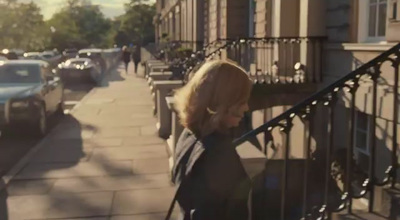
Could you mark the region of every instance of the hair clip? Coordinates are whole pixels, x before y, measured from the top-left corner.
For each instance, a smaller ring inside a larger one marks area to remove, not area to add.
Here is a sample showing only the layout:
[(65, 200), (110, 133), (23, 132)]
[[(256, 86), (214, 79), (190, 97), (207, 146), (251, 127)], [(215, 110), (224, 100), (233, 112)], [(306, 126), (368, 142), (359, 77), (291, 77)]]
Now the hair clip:
[(210, 114), (215, 114), (218, 112), (211, 110), (211, 109), (207, 107), (207, 112)]

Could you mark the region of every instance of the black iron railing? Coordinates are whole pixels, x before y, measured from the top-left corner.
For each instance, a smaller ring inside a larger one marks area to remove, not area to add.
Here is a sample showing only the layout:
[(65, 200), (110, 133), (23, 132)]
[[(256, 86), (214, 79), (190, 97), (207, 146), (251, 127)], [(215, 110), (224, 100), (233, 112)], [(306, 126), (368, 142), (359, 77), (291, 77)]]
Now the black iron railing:
[(230, 43), (225, 46), (226, 57), (234, 61), (247, 70), (251, 77), (258, 82), (267, 83), (291, 83), (314, 82), (318, 82), (322, 80), (321, 72), (322, 66), (322, 48), (325, 37), (266, 37), (264, 38), (255, 38), (225, 39)]
[(202, 48), (203, 42), (201, 41), (169, 41), (165, 42), (159, 43), (157, 49), (158, 53), (156, 57), (161, 60), (165, 61), (166, 63), (171, 62), (172, 62), (177, 59), (180, 59), (185, 57), (190, 56), (191, 53), (197, 49), (195, 48)]
[(264, 38), (251, 38), (229, 39), (219, 39), (204, 46), (202, 50), (192, 53), (190, 56), (173, 65), (180, 66), (180, 74), (186, 76), (198, 65), (208, 59), (220, 59), (224, 57), (233, 60), (245, 69), (253, 80), (257, 83), (266, 83), (270, 84), (277, 83), (299, 83), (312, 82), (316, 83), (322, 81), (322, 48), (325, 37), (268, 37)]
[[(219, 45), (224, 45), (225, 41), (224, 39), (218, 39), (216, 40), (211, 42), (205, 45), (199, 50), (193, 52), (188, 55), (188, 56), (173, 60), (170, 64), (170, 67), (166, 70), (168, 71), (172, 71), (173, 75), (172, 78), (177, 79), (181, 79), (185, 81), (187, 81), (187, 77), (189, 73), (190, 72), (198, 65), (200, 64), (206, 59), (211, 56), (212, 53), (217, 50), (224, 47)], [(212, 49), (216, 47), (219, 49)]]
[[(301, 164), (303, 168), (301, 180), (296, 183), (301, 191), (301, 202), (297, 205), (301, 206), (301, 213), (297, 217), (305, 219), (330, 219), (331, 213), (347, 210), (350, 214), (353, 209), (353, 200), (359, 198), (368, 198), (368, 210), (372, 213), (375, 196), (374, 191), (375, 186), (390, 185), (394, 187), (398, 178), (396, 174), (398, 170), (398, 127), (399, 102), (398, 88), (399, 84), (400, 44), (397, 45), (368, 62), (276, 117), (257, 128), (245, 134), (236, 140), (234, 144), (239, 145), (250, 139), (259, 135), (264, 135), (266, 141), (264, 145), (264, 153), (268, 153), (268, 137), (273, 137), (272, 133), (278, 129), (282, 132), (283, 145), (281, 149), (280, 159), (282, 163), (281, 178), (281, 189), (279, 218), (283, 220), (294, 219), (289, 216), (292, 212), (288, 210), (288, 204), (292, 195), (288, 193), (288, 186), (293, 180), (289, 180), (293, 158), (289, 155), (298, 147), (292, 145), (293, 127), (302, 126), (303, 133), (297, 142), (304, 147), (304, 156)], [(370, 120), (367, 138), (368, 162), (365, 169), (360, 168), (359, 159), (355, 160), (356, 141), (363, 136), (356, 135), (356, 118), (360, 103), (356, 100), (362, 96), (364, 111), (368, 112)], [(388, 110), (391, 115), (389, 119), (391, 127), (383, 131), (391, 134), (391, 145), (387, 146), (387, 140), (381, 140), (378, 146), (388, 150), (387, 154), (390, 165), (385, 173), (376, 173), (376, 164), (385, 162), (381, 152), (377, 151), (378, 143), (377, 132), (381, 129), (377, 124), (378, 108)], [(342, 189), (332, 175), (333, 171), (332, 164), (342, 159)], [(382, 95), (378, 96), (378, 88), (387, 92), (393, 99), (393, 105), (382, 106), (382, 102), (378, 103), (378, 99), (383, 99)], [(347, 120), (341, 117), (337, 111), (343, 107), (350, 115)], [(266, 65), (259, 65), (262, 71), (270, 71), (270, 62)], [(263, 186), (268, 185), (268, 173), (263, 173)], [(364, 170), (365, 179), (359, 176), (359, 170)], [(338, 142), (346, 143), (344, 147), (338, 148)], [(365, 92), (357, 96), (361, 87), (368, 88), (360, 92)], [(348, 136), (337, 138), (339, 132)], [(360, 178), (364, 180), (362, 184), (355, 184)], [(369, 96), (364, 95), (366, 90), (369, 92)], [(379, 152), (380, 157), (376, 158)]]

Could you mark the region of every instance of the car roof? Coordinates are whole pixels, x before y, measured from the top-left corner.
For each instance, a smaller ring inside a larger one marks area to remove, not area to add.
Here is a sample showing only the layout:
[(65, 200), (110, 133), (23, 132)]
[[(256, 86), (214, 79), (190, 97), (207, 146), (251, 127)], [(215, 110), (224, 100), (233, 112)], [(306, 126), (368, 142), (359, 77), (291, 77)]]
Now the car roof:
[(27, 52), (23, 54), (30, 55), (40, 55), (40, 52)]
[(87, 58), (73, 58), (66, 60), (66, 63), (68, 61), (72, 62), (79, 61), (86, 61), (91, 62), (91, 59)]
[(19, 64), (24, 65), (48, 65), (48, 63), (44, 61), (40, 60), (8, 60), (6, 61), (1, 61), (5, 64), (10, 64), (15, 65)]
[(72, 52), (76, 53), (79, 51), (76, 49), (67, 49), (63, 51), (66, 52)]
[(102, 51), (102, 49), (94, 48), (88, 48), (90, 49), (85, 49), (79, 50), (79, 53), (90, 53), (88, 52), (93, 53), (101, 53)]

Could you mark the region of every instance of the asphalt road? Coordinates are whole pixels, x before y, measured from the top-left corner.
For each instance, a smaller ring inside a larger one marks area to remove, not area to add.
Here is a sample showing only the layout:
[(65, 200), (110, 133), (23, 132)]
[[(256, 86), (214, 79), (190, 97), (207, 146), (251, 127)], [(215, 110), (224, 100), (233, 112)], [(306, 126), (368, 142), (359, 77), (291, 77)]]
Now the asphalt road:
[[(37, 139), (25, 137), (22, 138), (18, 136), (14, 137), (0, 137), (0, 176), (4, 175), (33, 147), (41, 140)], [(66, 85), (64, 92), (65, 96), (65, 114), (68, 114), (69, 110), (73, 108), (93, 87), (93, 85), (85, 84)], [(61, 117), (50, 117), (49, 120), (49, 128), (51, 129), (55, 127), (60, 121)]]

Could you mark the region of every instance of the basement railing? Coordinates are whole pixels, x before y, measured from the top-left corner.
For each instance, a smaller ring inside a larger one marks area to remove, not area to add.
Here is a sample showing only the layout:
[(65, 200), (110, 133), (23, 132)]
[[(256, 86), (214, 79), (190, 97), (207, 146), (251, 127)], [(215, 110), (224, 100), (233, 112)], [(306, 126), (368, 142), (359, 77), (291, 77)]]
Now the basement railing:
[[(265, 201), (264, 207), (271, 205), (270, 201), (280, 202), (276, 219), (286, 220), (291, 219), (330, 219), (333, 213), (345, 210), (350, 214), (353, 210), (353, 203), (360, 198), (368, 199), (368, 211), (373, 213), (374, 207), (375, 193), (374, 189), (378, 186), (389, 186), (394, 187), (398, 178), (398, 149), (399, 85), (400, 43), (381, 54), (283, 113), (234, 141), (237, 146), (255, 137), (264, 137), (264, 153), (269, 156), (271, 151), (278, 152), (280, 164), (279, 178), (280, 195), (278, 199), (271, 200), (271, 195), (262, 190)], [(261, 174), (262, 186), (269, 186), (277, 181), (272, 181), (271, 165), (277, 158), (270, 158), (265, 165), (265, 171)], [(257, 64), (258, 73), (264, 77), (270, 75), (272, 60)], [(306, 80), (317, 81), (321, 80), (318, 71), (311, 68)], [(362, 134), (357, 131), (360, 123), (368, 123), (366, 134)], [(282, 46), (292, 50), (298, 41), (294, 43), (280, 41)], [(298, 159), (294, 159), (293, 152), (301, 148), (305, 154)], [(281, 63), (294, 64), (290, 52)], [(363, 121), (358, 115), (360, 111), (364, 112), (368, 115), (369, 121)], [(379, 172), (376, 165), (388, 164), (386, 171)], [(281, 146), (277, 147), (276, 134), (282, 135)], [(301, 179), (294, 179), (294, 170), (301, 171)], [(256, 44), (253, 40), (242, 42), (243, 47)], [(231, 51), (246, 50), (238, 48), (237, 44), (231, 44)], [(278, 44), (276, 40), (272, 41), (267, 40), (264, 46)], [(239, 61), (243, 60), (240, 52), (233, 56)], [(387, 122), (386, 127), (379, 126), (383, 118)], [(360, 146), (368, 156), (362, 156), (359, 152)], [(293, 69), (284, 71), (284, 77), (288, 75)], [(295, 207), (300, 208), (298, 215), (294, 214)], [(273, 213), (269, 212), (264, 215), (266, 220)], [(294, 133), (299, 134), (299, 130), (302, 135), (296, 135), (296, 140), (292, 140)], [(316, 42), (316, 39), (308, 42)]]

